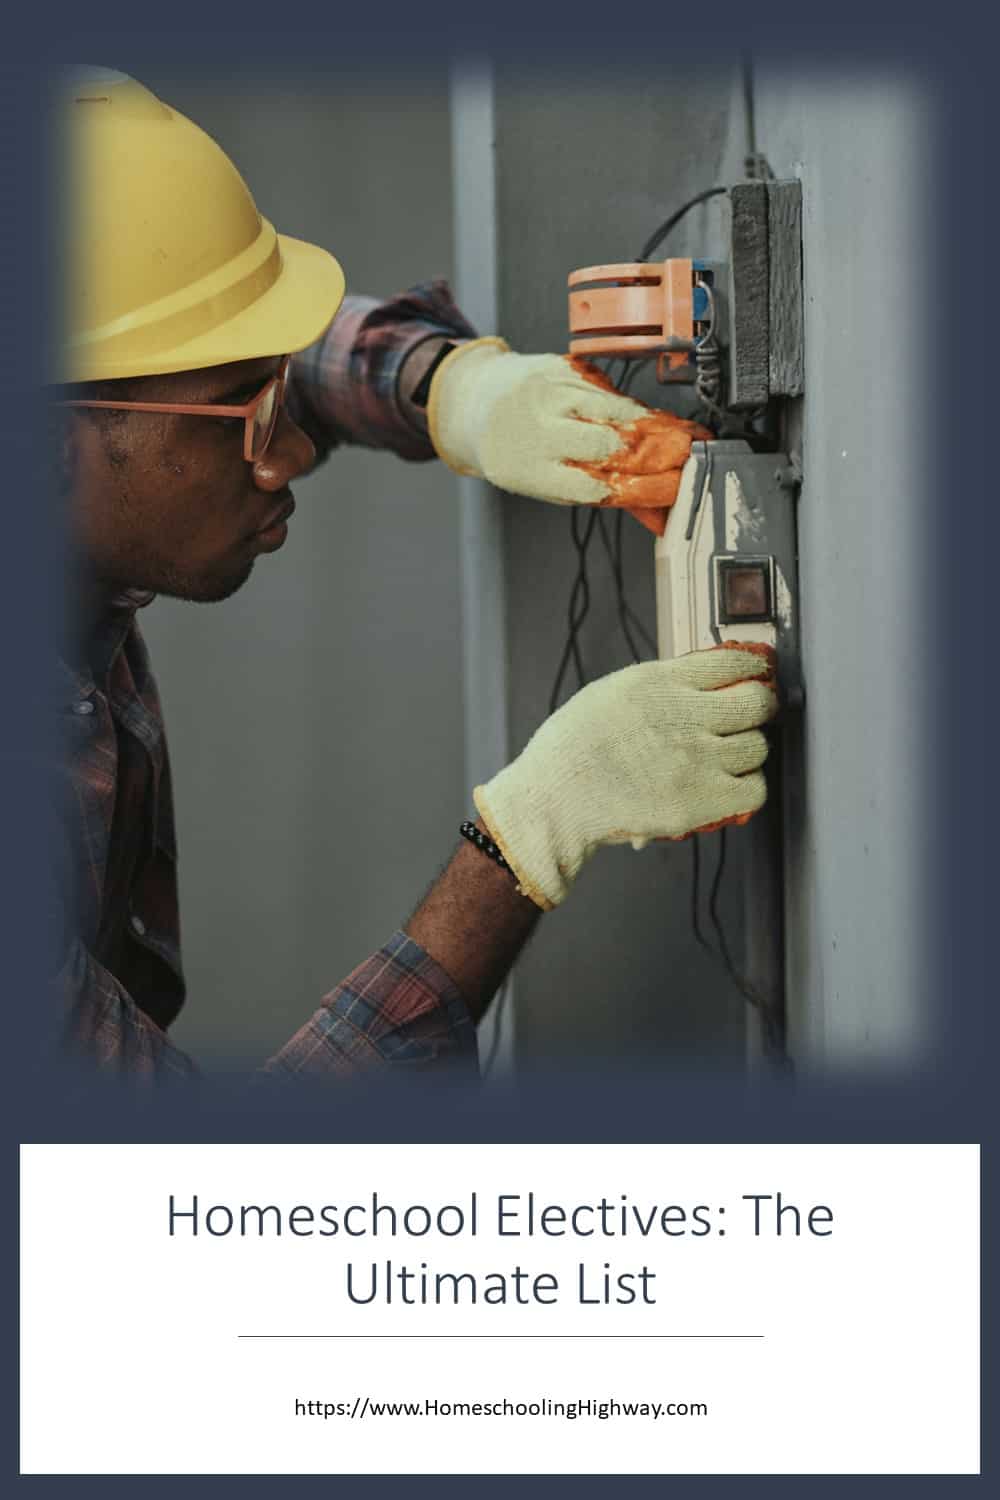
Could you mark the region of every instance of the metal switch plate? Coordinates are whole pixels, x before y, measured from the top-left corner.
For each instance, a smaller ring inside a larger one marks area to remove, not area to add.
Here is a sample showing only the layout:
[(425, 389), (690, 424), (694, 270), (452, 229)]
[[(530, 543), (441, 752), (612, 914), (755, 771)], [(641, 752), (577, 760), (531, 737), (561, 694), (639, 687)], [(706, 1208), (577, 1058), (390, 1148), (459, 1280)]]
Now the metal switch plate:
[(659, 656), (667, 658), (733, 641), (764, 643), (777, 649), (779, 686), (785, 703), (801, 699), (793, 470), (785, 453), (754, 453), (742, 439), (694, 443), (664, 535), (655, 544)]

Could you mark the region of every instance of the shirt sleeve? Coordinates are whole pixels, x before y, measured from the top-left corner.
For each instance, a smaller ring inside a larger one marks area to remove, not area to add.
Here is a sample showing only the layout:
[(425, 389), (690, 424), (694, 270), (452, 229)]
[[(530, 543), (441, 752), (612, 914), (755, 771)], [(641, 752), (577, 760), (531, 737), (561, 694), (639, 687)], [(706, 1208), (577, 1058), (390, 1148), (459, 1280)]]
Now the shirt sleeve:
[(267, 1075), (335, 1075), (382, 1068), (387, 1064), (414, 1067), (452, 1063), (477, 1071), (478, 1059), (475, 1027), (466, 1003), (445, 970), (405, 933), (399, 931), (376, 953), (359, 965), (325, 1000), (309, 1020), (263, 1068)]
[(446, 281), (433, 279), (383, 301), (370, 296), (348, 295), (322, 339), (291, 358), (287, 398), (291, 415), (316, 444), (318, 463), (340, 442), (390, 450), (405, 459), (420, 461), (436, 457), (429, 436), (409, 422), (398, 399), (398, 376), (407, 357), (419, 344), (436, 337), (460, 341), (478, 337), (477, 332), (455, 305)]
[[(259, 1076), (308, 1077), (314, 1080), (403, 1064), (412, 1067), (457, 1063), (476, 1074), (478, 1062), (475, 1028), (464, 999), (444, 970), (414, 940), (397, 931), (386, 945), (360, 965), (326, 997), (308, 1022), (265, 1064)], [(113, 975), (75, 938), (56, 982), (65, 1008), (65, 1042), (74, 1054), (87, 1057), (106, 1070), (159, 1084), (198, 1079), (199, 1069), (145, 1013)]]
[(93, 957), (78, 937), (71, 942), (69, 954), (54, 983), (64, 1006), (65, 1028), (62, 1040), (72, 1054), (97, 1064), (102, 1070), (149, 1081), (156, 1084), (195, 1080), (199, 1071), (193, 1061), (171, 1043), (166, 1033), (145, 1014), (115, 977)]

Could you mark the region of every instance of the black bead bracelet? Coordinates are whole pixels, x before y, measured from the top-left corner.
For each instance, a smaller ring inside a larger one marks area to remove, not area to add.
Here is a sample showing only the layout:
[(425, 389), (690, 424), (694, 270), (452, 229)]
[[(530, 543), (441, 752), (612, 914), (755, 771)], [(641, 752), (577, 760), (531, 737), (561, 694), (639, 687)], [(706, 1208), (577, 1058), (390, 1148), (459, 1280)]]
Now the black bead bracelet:
[(491, 838), (477, 827), (474, 822), (467, 820), (460, 825), (459, 833), (466, 839), (516, 879), (513, 871), (499, 848)]

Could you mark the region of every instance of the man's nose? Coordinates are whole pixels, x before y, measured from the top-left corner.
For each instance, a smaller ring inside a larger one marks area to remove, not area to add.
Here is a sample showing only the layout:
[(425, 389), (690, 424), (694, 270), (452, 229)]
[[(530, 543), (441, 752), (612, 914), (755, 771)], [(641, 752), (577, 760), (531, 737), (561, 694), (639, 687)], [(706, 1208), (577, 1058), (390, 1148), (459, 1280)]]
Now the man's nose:
[(253, 479), (255, 487), (265, 492), (278, 492), (294, 479), (312, 467), (316, 457), (315, 446), (305, 432), (293, 422), (286, 408), (282, 408), (270, 443), (264, 455), (253, 464)]

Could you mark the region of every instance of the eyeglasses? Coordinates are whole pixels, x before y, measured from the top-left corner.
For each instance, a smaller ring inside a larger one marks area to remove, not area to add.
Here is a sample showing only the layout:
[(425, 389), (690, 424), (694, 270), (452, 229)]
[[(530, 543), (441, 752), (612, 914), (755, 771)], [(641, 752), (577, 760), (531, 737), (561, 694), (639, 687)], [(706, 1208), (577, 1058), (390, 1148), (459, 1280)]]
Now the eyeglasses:
[(247, 462), (256, 462), (265, 454), (272, 439), (285, 396), (286, 378), (290, 355), (284, 355), (276, 373), (250, 401), (241, 405), (218, 405), (92, 400), (66, 400), (56, 404), (71, 407), (128, 410), (157, 413), (243, 418), (245, 422), (243, 456)]

